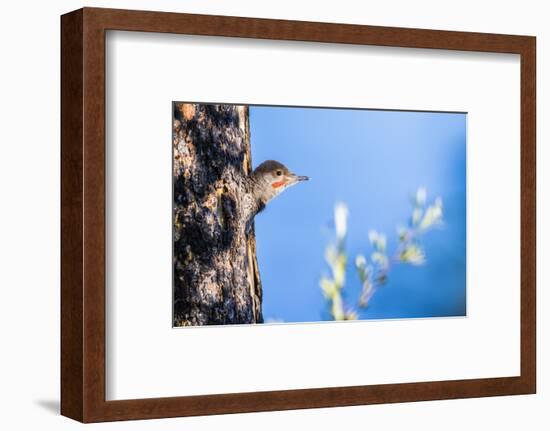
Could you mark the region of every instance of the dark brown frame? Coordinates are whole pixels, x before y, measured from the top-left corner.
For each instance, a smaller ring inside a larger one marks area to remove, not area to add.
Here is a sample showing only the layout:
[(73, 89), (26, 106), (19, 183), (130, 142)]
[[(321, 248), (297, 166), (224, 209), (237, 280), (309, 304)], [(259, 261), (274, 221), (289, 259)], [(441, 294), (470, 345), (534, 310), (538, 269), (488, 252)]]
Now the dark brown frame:
[[(90, 422), (293, 409), (536, 393), (536, 388), (536, 146), (536, 87), (536, 41), (535, 37), (395, 28), (172, 13), (85, 8), (61, 16), (61, 118), (61, 414), (83, 422)], [(521, 375), (514, 377), (327, 388), (112, 401), (105, 399), (105, 30), (118, 30), (319, 42), (520, 54), (521, 58)]]

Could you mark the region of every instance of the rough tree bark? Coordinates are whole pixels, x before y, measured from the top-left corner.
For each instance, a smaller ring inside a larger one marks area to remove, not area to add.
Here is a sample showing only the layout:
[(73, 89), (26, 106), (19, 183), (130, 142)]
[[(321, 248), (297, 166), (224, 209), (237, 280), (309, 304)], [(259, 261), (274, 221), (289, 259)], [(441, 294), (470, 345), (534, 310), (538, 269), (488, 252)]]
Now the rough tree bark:
[(173, 326), (250, 323), (263, 322), (261, 310), (262, 293), (257, 261), (254, 230), (247, 232), (241, 198), (246, 188), (246, 179), (251, 170), (248, 106), (174, 103), (173, 134), (173, 276), (174, 280), (173, 299)]

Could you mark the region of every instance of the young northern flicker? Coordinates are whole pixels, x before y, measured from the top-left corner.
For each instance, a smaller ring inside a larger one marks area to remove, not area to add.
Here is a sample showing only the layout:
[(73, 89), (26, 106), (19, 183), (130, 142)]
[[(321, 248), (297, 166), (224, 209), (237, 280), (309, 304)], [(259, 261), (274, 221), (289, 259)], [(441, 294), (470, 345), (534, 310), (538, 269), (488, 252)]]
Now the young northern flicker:
[(267, 160), (262, 163), (252, 172), (248, 178), (248, 191), (245, 196), (244, 202), (245, 212), (247, 215), (247, 231), (254, 217), (254, 216), (265, 208), (268, 202), (277, 196), (283, 191), (299, 182), (309, 180), (308, 176), (299, 176), (289, 171), (288, 168), (279, 162), (272, 160)]

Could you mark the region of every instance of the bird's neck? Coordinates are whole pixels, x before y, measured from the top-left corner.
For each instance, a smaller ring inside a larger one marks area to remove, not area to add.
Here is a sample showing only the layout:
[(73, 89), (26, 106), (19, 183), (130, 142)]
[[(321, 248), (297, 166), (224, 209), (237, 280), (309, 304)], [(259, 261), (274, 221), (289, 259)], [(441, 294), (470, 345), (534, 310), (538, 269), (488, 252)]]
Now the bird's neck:
[(247, 186), (249, 197), (249, 201), (250, 211), (252, 217), (263, 210), (266, 206), (269, 201), (273, 196), (269, 195), (269, 193), (266, 193), (266, 186), (263, 182), (261, 178), (258, 178), (252, 175), (248, 179)]

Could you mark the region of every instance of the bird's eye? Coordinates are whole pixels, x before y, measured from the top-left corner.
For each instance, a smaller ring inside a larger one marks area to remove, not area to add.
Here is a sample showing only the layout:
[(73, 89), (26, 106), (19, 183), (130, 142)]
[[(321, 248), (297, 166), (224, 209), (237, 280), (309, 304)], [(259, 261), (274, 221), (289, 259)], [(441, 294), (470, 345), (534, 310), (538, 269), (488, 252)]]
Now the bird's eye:
[(282, 175), (282, 171), (281, 170), (277, 170), (276, 173), (277, 176), (281, 176)]

